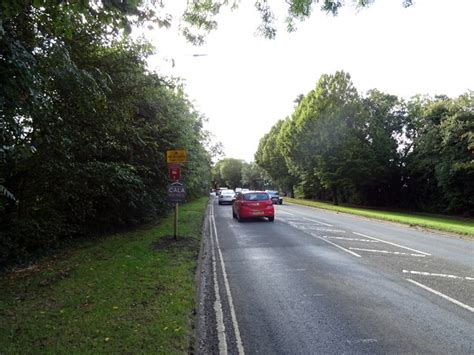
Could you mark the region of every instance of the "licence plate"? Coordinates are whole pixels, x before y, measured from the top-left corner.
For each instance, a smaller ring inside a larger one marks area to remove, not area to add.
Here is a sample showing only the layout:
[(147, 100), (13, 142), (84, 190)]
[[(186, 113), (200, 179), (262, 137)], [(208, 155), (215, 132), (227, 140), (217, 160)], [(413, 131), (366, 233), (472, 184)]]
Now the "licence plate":
[(263, 215), (263, 211), (253, 211), (252, 214), (255, 215)]

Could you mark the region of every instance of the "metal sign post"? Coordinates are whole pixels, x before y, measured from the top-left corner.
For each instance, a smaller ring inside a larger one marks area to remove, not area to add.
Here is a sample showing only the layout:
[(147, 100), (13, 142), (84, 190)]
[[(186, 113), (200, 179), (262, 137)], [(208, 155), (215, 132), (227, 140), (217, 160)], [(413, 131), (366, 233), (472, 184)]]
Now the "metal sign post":
[(176, 203), (175, 206), (174, 224), (174, 239), (177, 240), (178, 230), (178, 209), (179, 203)]
[(173, 203), (175, 203), (174, 229), (174, 238), (177, 239), (178, 225), (178, 209), (179, 203), (184, 203), (186, 198), (186, 192), (184, 184), (177, 182), (173, 182), (175, 183), (169, 184), (167, 189), (168, 193), (168, 200)]
[(168, 186), (168, 200), (173, 203), (175, 203), (174, 228), (174, 237), (177, 241), (178, 229), (178, 215), (179, 203), (185, 203), (186, 193), (185, 186), (181, 183), (179, 181), (181, 177), (181, 163), (187, 163), (187, 150), (180, 150), (170, 150), (166, 151), (166, 159), (168, 166), (168, 171), (170, 180), (176, 181)]

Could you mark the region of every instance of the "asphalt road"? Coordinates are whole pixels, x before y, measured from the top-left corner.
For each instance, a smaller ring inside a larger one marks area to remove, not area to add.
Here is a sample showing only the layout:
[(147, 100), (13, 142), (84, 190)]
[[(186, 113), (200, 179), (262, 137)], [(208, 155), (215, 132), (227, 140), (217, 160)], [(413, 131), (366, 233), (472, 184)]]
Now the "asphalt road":
[(276, 217), (273, 223), (262, 219), (240, 223), (232, 217), (231, 206), (218, 206), (215, 200), (209, 205), (202, 256), (197, 353), (264, 354), (404, 353), (474, 354), (474, 242), (391, 224), (302, 206), (288, 205), (276, 206)]

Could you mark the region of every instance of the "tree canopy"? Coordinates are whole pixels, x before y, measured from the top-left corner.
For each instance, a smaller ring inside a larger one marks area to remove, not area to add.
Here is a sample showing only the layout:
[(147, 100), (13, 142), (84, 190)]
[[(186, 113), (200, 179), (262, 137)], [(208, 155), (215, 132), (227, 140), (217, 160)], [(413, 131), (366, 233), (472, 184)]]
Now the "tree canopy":
[(218, 161), (213, 168), (212, 179), (214, 187), (225, 187), (233, 189), (239, 187), (243, 187), (255, 190), (262, 190), (267, 188), (269, 184), (269, 178), (264, 170), (254, 162), (248, 163), (242, 160), (233, 158), (225, 158)]
[(14, 1), (1, 3), (0, 24), (0, 174), (0, 262), (48, 248), (62, 240), (99, 234), (105, 231), (151, 221), (167, 212), (170, 207), (166, 200), (167, 171), (165, 157), (165, 150), (179, 148), (188, 150), (189, 162), (183, 166), (182, 176), (190, 198), (203, 195), (210, 185), (210, 153), (205, 149), (209, 138), (202, 126), (203, 118), (192, 106), (179, 84), (146, 70), (146, 58), (152, 52), (148, 44), (130, 39), (126, 34), (128, 26), (137, 21), (153, 18), (153, 14), (137, 2), (95, 1), (84, 2), (30, 1)]
[[(320, 11), (336, 16), (346, 2), (341, 0), (290, 0), (280, 1), (280, 4), (271, 3), (267, 0), (256, 0), (254, 5), (261, 18), (261, 22), (256, 31), (268, 39), (276, 38), (278, 30), (275, 19), (274, 7), (280, 6), (284, 6), (286, 11), (285, 21), (287, 32), (294, 32), (297, 28), (297, 23), (305, 20), (311, 16), (315, 8), (319, 8)], [(191, 41), (197, 43), (202, 43), (204, 35), (217, 28), (218, 24), (214, 17), (221, 11), (222, 7), (229, 6), (234, 9), (239, 7), (239, 0), (228, 1), (212, 0), (194, 0), (188, 2), (188, 5), (183, 15), (183, 19), (188, 25), (183, 27), (183, 34)], [(356, 8), (364, 8), (370, 6), (376, 0), (353, 0), (348, 2), (354, 4)], [(400, 0), (402, 6), (407, 7), (413, 5), (413, 0)]]
[(323, 75), (314, 89), (302, 97), (290, 118), (278, 121), (260, 141), (255, 157), (256, 161), (280, 188), (288, 193), (294, 189), (299, 197), (322, 199), (332, 199), (336, 205), (339, 201), (374, 206), (401, 207), (432, 212), (452, 213), (470, 215), (474, 214), (473, 185), (474, 164), (473, 123), (473, 93), (469, 92), (455, 99), (442, 96), (433, 98), (418, 96), (406, 101), (374, 89), (363, 95), (357, 91), (347, 73), (337, 72), (332, 75)]

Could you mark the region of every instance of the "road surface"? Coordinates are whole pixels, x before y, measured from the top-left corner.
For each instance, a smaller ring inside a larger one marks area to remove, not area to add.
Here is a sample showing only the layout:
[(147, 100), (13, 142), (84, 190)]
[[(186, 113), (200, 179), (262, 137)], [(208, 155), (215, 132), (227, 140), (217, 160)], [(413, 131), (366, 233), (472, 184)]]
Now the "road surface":
[(198, 311), (198, 338), (196, 349), (197, 353), (246, 354), (415, 353), (474, 354), (474, 245), (472, 241), (418, 230), (395, 224), (375, 221), (354, 216), (295, 205), (276, 206), (276, 215), (274, 223), (262, 219), (240, 223), (232, 217), (232, 206), (220, 206), (211, 198), (206, 221), (200, 284), (200, 303)]

